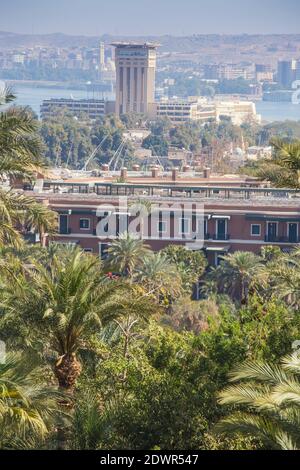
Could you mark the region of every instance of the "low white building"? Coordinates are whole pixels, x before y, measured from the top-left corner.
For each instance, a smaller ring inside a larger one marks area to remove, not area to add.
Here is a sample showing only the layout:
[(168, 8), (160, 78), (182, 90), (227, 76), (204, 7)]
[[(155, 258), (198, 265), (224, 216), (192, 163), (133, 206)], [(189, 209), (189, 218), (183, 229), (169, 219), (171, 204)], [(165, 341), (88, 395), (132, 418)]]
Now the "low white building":
[(227, 100), (219, 99), (209, 100), (203, 97), (190, 97), (186, 99), (172, 98), (174, 99), (163, 99), (150, 105), (150, 117), (156, 119), (165, 117), (175, 124), (178, 124), (190, 121), (199, 121), (204, 122), (215, 121), (219, 122), (222, 118), (229, 118), (233, 124), (240, 125), (245, 122), (250, 121), (261, 122), (261, 116), (256, 113), (256, 108), (255, 103), (251, 101), (231, 100)]
[(215, 106), (204, 98), (198, 97), (190, 97), (186, 99), (173, 98), (171, 99), (164, 99), (150, 105), (150, 114), (153, 119), (164, 118), (168, 118), (172, 123), (178, 124), (190, 121), (201, 121), (205, 122), (216, 119)]
[(247, 152), (246, 159), (251, 160), (268, 159), (272, 157), (272, 153), (273, 149), (271, 146), (264, 147), (258, 146), (251, 146), (253, 147), (248, 147)]
[(261, 116), (257, 114), (256, 109), (255, 103), (251, 101), (240, 101), (236, 100), (228, 101), (221, 101), (215, 100), (216, 113), (216, 117), (217, 121), (220, 121), (222, 117), (230, 118), (232, 123), (235, 125), (240, 125), (245, 122), (252, 121), (259, 123), (261, 122)]

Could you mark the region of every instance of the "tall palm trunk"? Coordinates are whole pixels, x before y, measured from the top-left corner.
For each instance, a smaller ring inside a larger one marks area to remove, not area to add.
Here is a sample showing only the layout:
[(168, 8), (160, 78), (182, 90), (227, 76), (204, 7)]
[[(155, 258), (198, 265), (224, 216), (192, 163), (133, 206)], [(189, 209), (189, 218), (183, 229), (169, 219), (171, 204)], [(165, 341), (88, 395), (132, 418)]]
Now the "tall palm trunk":
[[(58, 381), (59, 387), (66, 395), (72, 398), (77, 380), (81, 374), (82, 368), (81, 364), (77, 359), (75, 353), (62, 355), (55, 364), (54, 371), (55, 375)], [(57, 450), (68, 450), (68, 442), (70, 438), (70, 430), (65, 425), (62, 420), (58, 423), (57, 430)], [(60, 405), (63, 411), (72, 414), (73, 410), (73, 405), (72, 400), (66, 400), (60, 401)]]
[(41, 228), (39, 231), (39, 240), (41, 248), (44, 248), (46, 245), (46, 237), (43, 230)]
[(242, 276), (241, 283), (241, 305), (243, 305), (247, 304), (248, 289), (247, 288), (247, 281), (244, 276)]
[(57, 378), (60, 388), (67, 392), (72, 394), (74, 390), (77, 380), (81, 373), (82, 367), (80, 363), (77, 359), (75, 353), (71, 353), (63, 355), (59, 358), (55, 365), (54, 372)]

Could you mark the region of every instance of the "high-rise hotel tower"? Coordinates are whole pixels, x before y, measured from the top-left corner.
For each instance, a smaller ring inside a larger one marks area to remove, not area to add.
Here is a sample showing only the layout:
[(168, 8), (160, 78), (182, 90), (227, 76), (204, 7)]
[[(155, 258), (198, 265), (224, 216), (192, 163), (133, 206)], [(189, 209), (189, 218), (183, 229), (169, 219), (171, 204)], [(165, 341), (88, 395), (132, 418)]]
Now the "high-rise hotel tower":
[(135, 43), (112, 43), (115, 48), (116, 78), (116, 115), (133, 112), (147, 114), (149, 110), (149, 105), (154, 102), (155, 94), (155, 79), (156, 57), (156, 44), (146, 43), (141, 44)]

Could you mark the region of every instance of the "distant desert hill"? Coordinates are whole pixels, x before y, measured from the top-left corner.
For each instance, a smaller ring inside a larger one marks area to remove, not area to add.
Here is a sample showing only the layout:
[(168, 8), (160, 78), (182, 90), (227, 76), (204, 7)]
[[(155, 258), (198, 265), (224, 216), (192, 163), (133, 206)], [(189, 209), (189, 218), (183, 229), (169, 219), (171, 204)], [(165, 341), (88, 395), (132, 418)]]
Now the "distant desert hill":
[(108, 44), (113, 41), (119, 40), (148, 41), (158, 42), (161, 46), (159, 50), (162, 53), (177, 53), (189, 56), (193, 55), (195, 60), (201, 59), (206, 61), (211, 60), (217, 60), (221, 57), (225, 60), (253, 60), (257, 57), (262, 61), (275, 61), (281, 58), (300, 58), (300, 34), (294, 35), (281, 34), (273, 35), (219, 35), (219, 34), (184, 36), (180, 37), (167, 35), (164, 36), (124, 37), (109, 35), (89, 36), (75, 36), (58, 33), (41, 35), (19, 34), (7, 32), (0, 32), (0, 49), (19, 49), (36, 46), (49, 47), (97, 47), (99, 41), (103, 41)]

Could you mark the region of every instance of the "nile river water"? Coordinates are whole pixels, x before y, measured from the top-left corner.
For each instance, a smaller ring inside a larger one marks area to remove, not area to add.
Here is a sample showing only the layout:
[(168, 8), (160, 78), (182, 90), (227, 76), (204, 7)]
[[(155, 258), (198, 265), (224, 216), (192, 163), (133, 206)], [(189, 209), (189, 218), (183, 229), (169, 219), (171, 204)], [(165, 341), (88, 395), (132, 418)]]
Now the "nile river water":
[[(40, 106), (44, 99), (57, 98), (67, 98), (74, 97), (75, 99), (90, 98), (100, 98), (104, 97), (109, 99), (113, 99), (112, 94), (106, 93), (93, 93), (82, 90), (64, 89), (59, 89), (47, 87), (38, 87), (19, 84), (14, 85), (14, 90), (17, 95), (17, 102), (19, 105), (30, 106), (39, 116)], [(267, 121), (300, 120), (300, 104), (270, 102), (262, 102), (256, 102), (257, 112), (262, 115), (262, 120)]]

